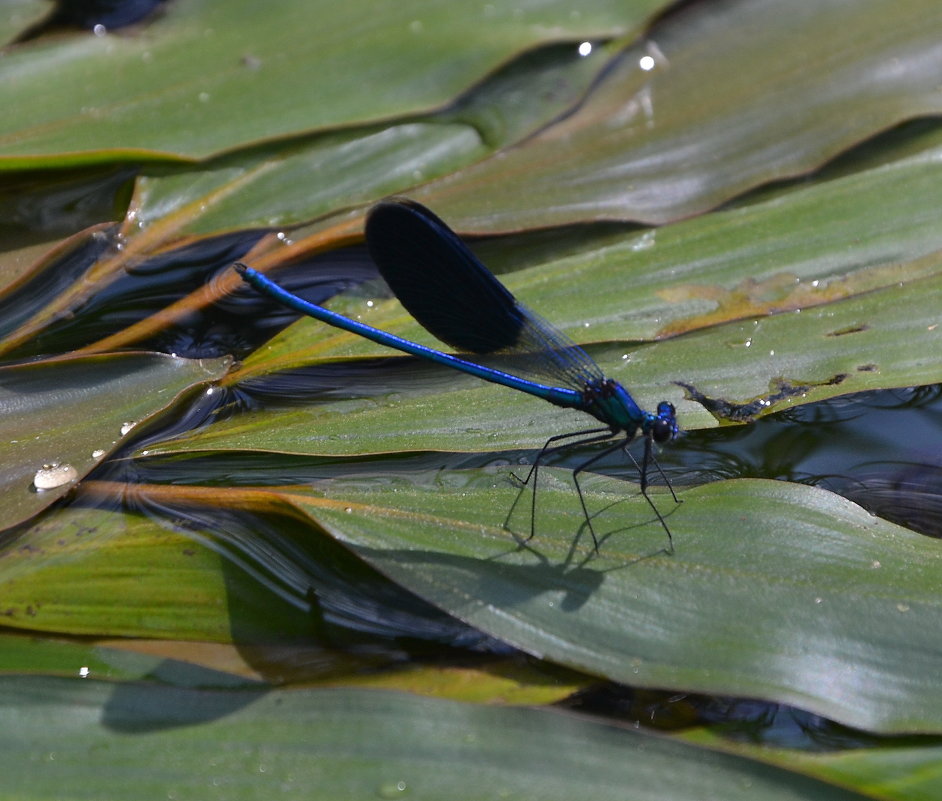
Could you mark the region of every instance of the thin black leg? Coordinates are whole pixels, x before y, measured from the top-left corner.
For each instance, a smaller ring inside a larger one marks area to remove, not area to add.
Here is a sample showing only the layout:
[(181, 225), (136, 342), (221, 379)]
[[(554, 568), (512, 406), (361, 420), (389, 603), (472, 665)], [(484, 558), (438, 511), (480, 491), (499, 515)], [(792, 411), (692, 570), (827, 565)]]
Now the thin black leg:
[[(579, 480), (579, 474), (617, 450), (624, 449), (638, 471), (640, 491), (662, 526), (668, 538), (667, 554), (673, 555), (674, 551), (672, 535), (664, 519), (647, 492), (648, 482), (647, 471), (650, 464), (654, 465), (664, 480), (676, 502), (680, 503), (670, 483), (653, 454), (653, 441), (650, 436), (645, 437), (644, 454), (640, 465), (628, 449), (633, 437), (629, 436), (597, 454), (573, 470), (573, 479), (584, 515), (596, 552), (600, 547), (587, 507)], [(616, 433), (608, 428), (597, 428), (566, 434), (556, 435), (548, 439), (534, 460), (525, 479), (519, 479), (523, 485), (512, 505), (504, 522), (504, 528), (509, 530), (509, 521), (523, 492), (533, 479), (531, 502), (531, 531), (526, 541), (532, 539), (535, 533), (536, 499), (539, 466), (547, 457), (560, 450), (606, 441)], [(585, 438), (560, 445), (554, 443), (577, 437)]]
[[(527, 485), (533, 480), (533, 485), (531, 505), (531, 530), (526, 542), (533, 538), (535, 531), (535, 515), (537, 482), (540, 463), (547, 457), (560, 450), (584, 444), (602, 441), (610, 438), (614, 433), (610, 428), (606, 427), (573, 432), (552, 436), (545, 443), (534, 460), (524, 480), (514, 475), (523, 484), (508, 513), (503, 525), (504, 529), (509, 529), (509, 521)], [(589, 438), (561, 445), (556, 445), (559, 441), (578, 437), (587, 437)]]
[(682, 501), (676, 496), (671, 483), (661, 467), (652, 450), (650, 457), (650, 460), (657, 470), (670, 492), (675, 503), (681, 503)]
[[(580, 483), (578, 478), (579, 474), (589, 467), (617, 450), (625, 448), (631, 440), (630, 436), (624, 441), (620, 441), (616, 443), (611, 447), (605, 449), (574, 469), (573, 474), (573, 479), (588, 528), (592, 537), (595, 551), (598, 553), (599, 545), (584, 498)], [(598, 440), (588, 440), (585, 442), (600, 441)]]
[(670, 490), (675, 501), (680, 502), (667, 479), (653, 455), (652, 448), (652, 440), (649, 435), (645, 440), (643, 460), (640, 466), (627, 449), (626, 442), (626, 451), (638, 470), (640, 489), (641, 493), (652, 509), (668, 537), (668, 546), (667, 553), (673, 556), (674, 550), (672, 536), (668, 526), (654, 503), (647, 493), (647, 472), (649, 463), (653, 462), (661, 474)]

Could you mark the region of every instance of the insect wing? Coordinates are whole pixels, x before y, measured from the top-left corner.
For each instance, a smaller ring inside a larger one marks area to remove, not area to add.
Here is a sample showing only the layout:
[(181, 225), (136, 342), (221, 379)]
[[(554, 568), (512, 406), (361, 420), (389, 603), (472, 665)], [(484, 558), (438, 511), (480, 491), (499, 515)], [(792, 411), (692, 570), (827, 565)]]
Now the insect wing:
[(587, 381), (602, 381), (601, 370), (582, 349), (564, 334), (521, 304), (481, 262), (455, 232), (423, 205), (405, 199), (392, 199), (373, 207), (366, 224), (367, 246), (383, 277), (405, 308), (431, 334), (460, 351), (474, 355), (473, 361), (537, 381), (555, 383), (582, 391)]

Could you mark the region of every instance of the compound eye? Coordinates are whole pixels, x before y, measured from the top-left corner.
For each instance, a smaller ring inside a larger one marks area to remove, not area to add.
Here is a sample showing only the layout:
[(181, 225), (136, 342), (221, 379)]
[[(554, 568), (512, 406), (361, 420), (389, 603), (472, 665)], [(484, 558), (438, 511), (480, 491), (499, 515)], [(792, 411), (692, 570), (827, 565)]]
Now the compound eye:
[(671, 420), (660, 418), (654, 421), (651, 431), (654, 442), (661, 443), (666, 442), (672, 438), (674, 434), (674, 426)]
[(667, 417), (672, 419), (675, 417), (676, 413), (675, 407), (670, 402), (662, 401), (657, 405), (657, 416), (663, 418)]

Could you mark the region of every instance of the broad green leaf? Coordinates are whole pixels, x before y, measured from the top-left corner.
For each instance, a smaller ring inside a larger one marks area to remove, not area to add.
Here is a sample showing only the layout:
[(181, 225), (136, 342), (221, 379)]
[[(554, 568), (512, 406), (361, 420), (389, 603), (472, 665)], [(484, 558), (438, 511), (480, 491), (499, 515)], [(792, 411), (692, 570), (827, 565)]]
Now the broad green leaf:
[(740, 0), (733, 2), (693, 4), (650, 28), (646, 40), (633, 46), (575, 113), (519, 146), (425, 187), (415, 195), (447, 218), (461, 219), (464, 230), (483, 232), (508, 231), (594, 220), (633, 220), (657, 224), (703, 212), (759, 184), (812, 171), (846, 148), (914, 116), (938, 114), (942, 103), (937, 77), (942, 71), (942, 53), (937, 46), (942, 27), (942, 6), (932, 0), (864, 0), (849, 6), (840, 0), (784, 6), (777, 0)]
[(43, 0), (5, 0), (0, 15), (0, 46), (6, 45), (13, 39), (21, 34), (48, 14), (50, 10), (49, 4)]
[(800, 754), (778, 755), (769, 760), (793, 770), (800, 770), (810, 776), (841, 786), (852, 786), (875, 798), (898, 799), (902, 801), (933, 801), (942, 795), (942, 745), (935, 739), (926, 738), (925, 742), (896, 743), (890, 742), (880, 749), (857, 749), (837, 753), (816, 755)]
[[(681, 427), (690, 430), (714, 426), (720, 422), (744, 422), (788, 407), (864, 390), (924, 385), (942, 381), (940, 309), (942, 305), (941, 275), (800, 312), (722, 325), (636, 349), (619, 345), (591, 348), (591, 353), (606, 374), (624, 384), (642, 406), (651, 410), (661, 399), (675, 403)], [(381, 371), (340, 365), (334, 373), (327, 366), (313, 377), (311, 403), (266, 407), (148, 447), (151, 454), (203, 451), (248, 450), (325, 455), (435, 450), (480, 452), (540, 447), (550, 435), (585, 429), (594, 419), (574, 410), (561, 410), (541, 400), (432, 366), (402, 360), (402, 369)], [(304, 390), (304, 377), (287, 381), (295, 397)], [(341, 399), (330, 400), (332, 375)], [(382, 380), (382, 393), (374, 388)]]
[[(528, 502), (520, 502), (506, 529), (501, 526), (518, 493), (506, 473), (451, 471), (426, 484), (391, 477), (338, 480), (320, 485), (321, 498), (302, 487), (256, 491), (260, 503), (279, 496), (387, 576), (462, 620), (524, 650), (563, 665), (628, 684), (772, 700), (796, 706), (863, 729), (886, 732), (942, 732), (942, 694), (936, 692), (942, 597), (942, 550), (938, 542), (876, 518), (850, 502), (823, 490), (784, 482), (736, 479), (687, 490), (676, 507), (663, 491), (653, 496), (672, 531), (676, 553), (665, 555), (666, 537), (645, 502), (622, 481), (584, 476), (583, 487), (600, 541), (600, 553), (595, 554), (567, 471), (541, 471), (535, 538), (524, 545), (519, 540), (530, 531)], [(218, 489), (151, 488), (161, 496), (210, 498)]]
[(410, 123), (373, 130), (323, 136), (310, 143), (293, 143), (250, 155), (242, 153), (214, 160), (204, 171), (154, 170), (139, 179), (126, 226), (129, 239), (155, 225), (166, 229), (173, 225), (173, 238), (219, 233), (250, 227), (288, 226), (349, 206), (403, 190), (420, 182), (424, 177), (451, 172), (488, 152), (475, 130), (466, 124)]
[[(541, 446), (550, 435), (592, 427), (595, 419), (575, 410), (562, 410), (542, 400), (430, 365), (396, 358), (387, 370), (340, 366), (336, 373), (327, 368), (315, 376), (312, 395), (334, 384), (341, 399), (331, 401), (329, 389), (320, 401), (287, 405), (271, 404), (176, 438), (148, 444), (148, 454), (240, 450), (337, 456), (371, 453), (419, 452), (428, 450), (481, 452)], [(683, 390), (663, 377), (668, 366), (657, 359), (657, 346), (633, 351), (627, 367), (623, 349), (592, 350), (604, 370), (613, 378), (628, 381), (631, 394), (646, 408), (652, 408), (663, 398), (677, 403), (683, 425), (692, 428), (716, 425), (700, 406), (685, 400)], [(303, 394), (304, 377), (287, 381), (294, 395)]]
[(112, 681), (149, 681), (171, 686), (214, 689), (287, 684), (326, 687), (392, 689), (428, 696), (481, 703), (520, 704), (547, 704), (561, 701), (595, 680), (534, 661), (526, 665), (518, 659), (488, 661), (480, 667), (443, 664), (401, 664), (401, 654), (384, 656), (378, 647), (368, 654), (333, 652), (315, 644), (223, 643), (129, 639), (96, 641), (41, 637), (34, 633), (17, 634), (0, 631), (0, 675), (60, 676)]
[[(459, 168), (561, 114), (579, 98), (606, 59), (610, 48), (600, 48), (589, 58), (562, 57), (558, 49), (543, 50), (507, 67), (437, 121), (347, 131), (220, 157), (207, 163), (201, 171), (164, 166), (152, 167), (139, 177), (121, 232), (120, 247), (106, 257), (83, 282), (34, 314), (3, 347), (8, 351), (36, 338), (37, 334), (104, 288), (128, 269), (155, 252), (186, 243), (196, 237), (249, 228), (288, 226), (407, 189), (418, 183)], [(97, 344), (97, 350), (117, 349), (152, 336), (170, 317), (165, 311), (159, 324), (149, 319)], [(292, 259), (290, 232), (278, 234), (278, 256)], [(190, 313), (195, 306), (217, 298), (186, 299), (177, 305), (178, 315)], [(350, 230), (358, 239), (362, 222), (355, 218)]]
[[(505, 272), (514, 265), (501, 260), (502, 279), (517, 296), (580, 342), (651, 340), (724, 322), (810, 308), (938, 273), (933, 254), (942, 249), (942, 238), (934, 209), (942, 204), (942, 136), (936, 134), (917, 154), (849, 176), (797, 189), (775, 199), (650, 230), (630, 232), (597, 245), (592, 242), (560, 259), (551, 258), (510, 275)], [(265, 372), (257, 367), (273, 362), (281, 370), (315, 358), (389, 353), (358, 337), (343, 334), (326, 344), (309, 329), (324, 330), (323, 323), (310, 323), (287, 330), (246, 362), (245, 376)], [(363, 299), (338, 307), (372, 324), (418, 341), (434, 342), (395, 304), (369, 304)]]
[[(16, 634), (0, 631), (0, 674), (13, 675), (52, 675), (114, 681), (129, 681), (150, 680), (177, 686), (218, 687), (259, 686), (259, 682), (226, 672), (187, 662), (180, 658), (167, 658), (147, 653), (143, 646), (137, 652), (121, 641), (109, 643), (42, 638), (34, 634)], [(178, 651), (184, 651), (188, 643), (178, 643)]]
[(127, 668), (133, 657), (129, 657), (121, 668), (109, 663), (106, 649), (100, 649), (94, 645), (63, 640), (41, 639), (35, 635), (0, 632), (0, 673), (5, 674), (80, 676), (93, 675), (98, 678), (118, 679), (123, 678), (137, 678), (153, 669), (161, 660), (141, 656), (137, 661), (137, 670)]
[[(930, 384), (941, 381), (939, 310), (942, 306), (941, 275), (801, 312), (715, 327), (633, 350), (617, 344), (590, 350), (605, 373), (624, 384), (642, 406), (651, 409), (662, 399), (675, 403), (682, 428), (693, 429), (716, 425), (714, 418), (738, 423), (795, 405), (865, 390)], [(544, 401), (431, 366), (404, 362), (404, 369), (395, 372), (341, 367), (334, 373), (341, 398), (300, 405), (272, 405), (172, 440), (149, 445), (149, 453), (244, 449), (327, 455), (433, 450), (497, 451), (517, 447), (538, 447), (551, 435), (585, 428), (593, 419), (577, 411), (557, 409)], [(333, 373), (327, 368), (316, 376), (312, 393), (321, 392)], [(304, 385), (302, 378), (289, 382), (296, 394)], [(386, 383), (378, 396), (374, 387), (380, 375)]]
[(600, 48), (588, 58), (565, 57), (555, 49), (539, 52), (502, 70), (450, 111), (426, 121), (346, 131), (247, 152), (239, 152), (214, 159), (199, 172), (172, 166), (152, 167), (140, 177), (125, 229), (130, 239), (154, 223), (166, 227), (169, 218), (178, 220), (174, 234), (180, 236), (223, 232), (245, 227), (290, 226), (383, 197), (457, 170), (524, 135), (565, 111), (581, 97), (593, 77), (608, 60), (608, 49)]
[(885, 799), (889, 801), (935, 801), (942, 793), (942, 745), (938, 737), (877, 739), (869, 736), (861, 745), (841, 748), (841, 742), (822, 741), (823, 749), (811, 751), (758, 746), (739, 740), (730, 741), (710, 732), (695, 730), (679, 737), (685, 742), (754, 759), (844, 787), (851, 787), (871, 798)]
[[(0, 595), (5, 626), (81, 636), (136, 637), (200, 641), (200, 646), (180, 647), (178, 659), (211, 643), (238, 643), (256, 671), (278, 683), (291, 676), (307, 682), (334, 673), (375, 667), (391, 660), (389, 642), (397, 637), (469, 647), (488, 646), (485, 637), (389, 581), (324, 534), (312, 537), (308, 521), (294, 513), (272, 519), (228, 510), (238, 500), (230, 495), (224, 508), (195, 509), (189, 504), (144, 497), (133, 484), (116, 481), (86, 481), (71, 504), (48, 512), (39, 521), (7, 538), (0, 550)], [(360, 657), (343, 657), (343, 647), (373, 637), (387, 644)], [(292, 654), (270, 654), (266, 646), (305, 643)], [(111, 465), (112, 477), (123, 467), (136, 472), (134, 465), (118, 463)], [(341, 649), (340, 656), (323, 650), (324, 642)], [(120, 498), (127, 502), (124, 510), (113, 509)], [(291, 664), (303, 658), (304, 669)], [(313, 647), (319, 653), (302, 656)]]
[(259, 141), (414, 114), (444, 105), (511, 59), (540, 45), (567, 41), (576, 42), (633, 33), (665, 4), (656, 0), (592, 0), (573, 10), (570, 3), (548, 0), (523, 6), (502, 2), (484, 5), (436, 4), (418, 0), (380, 5), (364, 0), (341, 3), (282, 0), (260, 4), (247, 0), (206, 0), (168, 6), (136, 35), (118, 33), (99, 37), (86, 32), (38, 40), (7, 52), (0, 67), (0, 103), (18, 111), (0, 123), (0, 158), (7, 167), (73, 164), (106, 160), (199, 159)]
[(189, 360), (150, 353), (129, 353), (80, 358), (61, 357), (0, 368), (0, 506), (4, 528), (30, 518), (73, 489), (77, 482), (125, 441), (133, 428), (173, 406), (184, 392), (222, 377), (229, 368), (230, 360)]
[[(939, 147), (934, 143), (924, 151), (880, 167), (799, 190), (762, 203), (638, 233), (504, 276), (512, 292), (581, 342), (617, 342), (589, 349), (607, 374), (621, 381), (645, 407), (664, 399), (676, 403), (683, 427), (690, 429), (716, 424), (701, 403), (717, 402), (709, 410), (719, 418), (744, 420), (792, 405), (863, 390), (935, 383), (942, 380), (938, 341), (942, 290), (942, 238), (934, 210), (942, 203)], [(356, 365), (331, 371), (330, 364), (344, 358), (390, 354), (389, 350), (305, 318), (253, 354), (227, 381), (264, 387), (269, 374), (287, 370), (295, 394), (301, 394), (306, 380), (289, 372), (310, 365), (322, 367), (314, 379), (311, 404), (268, 408), (222, 422), (173, 443), (157, 443), (151, 452), (224, 449), (273, 450), (296, 453), (339, 454), (435, 449), (480, 451), (539, 446), (551, 434), (585, 427), (586, 416), (434, 367), (407, 364), (378, 373)], [(393, 301), (377, 303), (362, 297), (332, 303), (335, 309), (383, 329), (434, 347), (441, 346)], [(339, 401), (323, 394), (324, 382), (342, 383)], [(662, 339), (639, 347), (631, 341)], [(378, 376), (386, 383), (378, 394)]]
[(247, 571), (244, 559), (222, 557), (225, 551), (199, 531), (175, 530), (172, 523), (127, 512), (69, 507), (53, 511), (0, 546), (0, 603), (4, 625), (24, 629), (86, 635), (133, 636), (219, 641), (275, 641), (308, 636), (312, 626), (300, 593), (289, 584), (303, 568), (286, 569), (279, 580), (283, 586), (272, 585), (258, 565)]
[[(866, 390), (924, 385), (942, 382), (942, 360), (938, 357), (940, 340), (939, 311), (942, 300), (942, 275), (935, 275), (828, 305), (699, 331), (661, 343), (656, 355), (666, 369), (675, 364), (687, 374), (678, 380), (690, 396), (723, 421), (744, 421), (793, 405)], [(942, 263), (941, 254), (931, 257), (932, 266)]]
[(620, 799), (692, 801), (718, 797), (728, 801), (854, 801), (865, 796), (769, 766), (612, 725), (597, 723), (563, 711), (479, 706), (372, 691), (200, 691), (71, 680), (4, 677), (0, 679), (0, 764), (5, 783), (0, 793), (5, 798), (164, 799), (168, 796), (237, 799), (332, 799), (396, 798), (425, 799)]

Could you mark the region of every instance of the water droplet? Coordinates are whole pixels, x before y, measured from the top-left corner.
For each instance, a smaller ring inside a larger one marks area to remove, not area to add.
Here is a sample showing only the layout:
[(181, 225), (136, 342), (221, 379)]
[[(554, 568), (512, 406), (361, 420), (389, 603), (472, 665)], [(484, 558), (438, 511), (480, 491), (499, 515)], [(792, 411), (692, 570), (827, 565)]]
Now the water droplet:
[(646, 232), (633, 241), (631, 245), (631, 251), (643, 251), (654, 247), (656, 243), (656, 230), (651, 230)]
[(79, 677), (83, 678), (87, 678), (90, 672), (89, 666), (81, 666), (78, 672)]
[(97, 37), (104, 37), (107, 33), (107, 29), (105, 25), (98, 23), (93, 26), (93, 34)]
[(908, 604), (904, 603), (897, 603), (896, 608), (901, 612), (907, 612), (910, 610), (910, 606)]
[(61, 464), (57, 462), (46, 464), (35, 473), (33, 481), (33, 485), (37, 491), (42, 491), (57, 488), (74, 481), (78, 478), (78, 472), (74, 467), (68, 464)]
[(378, 789), (378, 794), (380, 798), (396, 798), (401, 797), (407, 788), (407, 783), (403, 780), (384, 782)]
[(639, 67), (644, 71), (650, 71), (654, 68), (655, 64), (654, 58), (649, 55), (644, 55), (639, 60)]
[(120, 431), (121, 437), (127, 434), (136, 426), (136, 421), (127, 421), (121, 424)]
[(874, 560), (872, 563), (872, 568), (876, 569), (881, 567), (881, 562), (878, 560)]
[(93, 459), (99, 459), (105, 454), (105, 450), (101, 449), (95, 449), (91, 455)]
[(585, 57), (591, 54), (593, 47), (591, 42), (586, 41), (579, 44), (578, 49), (578, 53), (581, 57)]
[(351, 508), (353, 507), (345, 507), (344, 512), (348, 514), (352, 514), (353, 509)]

